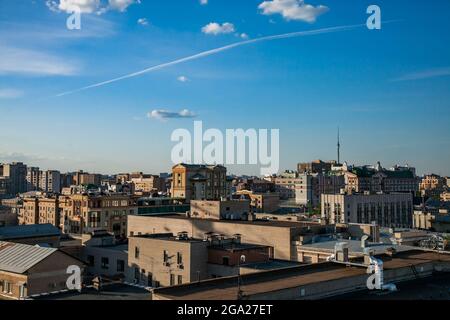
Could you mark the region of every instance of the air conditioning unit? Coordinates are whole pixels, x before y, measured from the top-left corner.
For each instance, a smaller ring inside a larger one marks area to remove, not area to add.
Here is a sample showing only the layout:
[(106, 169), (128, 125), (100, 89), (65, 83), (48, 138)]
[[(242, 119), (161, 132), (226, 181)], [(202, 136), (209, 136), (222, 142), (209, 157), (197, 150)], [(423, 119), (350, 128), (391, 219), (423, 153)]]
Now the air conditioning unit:
[(181, 264), (177, 266), (179, 267), (178, 268), (182, 270), (184, 270), (184, 266), (185, 265)]
[(167, 267), (170, 267), (170, 263), (168, 262), (164, 262), (163, 265)]

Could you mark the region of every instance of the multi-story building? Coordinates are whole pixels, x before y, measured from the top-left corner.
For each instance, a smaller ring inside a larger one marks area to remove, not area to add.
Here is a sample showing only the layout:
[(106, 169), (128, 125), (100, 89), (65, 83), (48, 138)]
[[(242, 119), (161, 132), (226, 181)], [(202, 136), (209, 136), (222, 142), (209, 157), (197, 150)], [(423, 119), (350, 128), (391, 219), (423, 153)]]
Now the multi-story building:
[[(175, 237), (172, 233), (152, 234), (131, 237), (129, 241), (129, 251), (128, 262), (134, 272), (132, 282), (149, 287), (163, 287), (186, 284), (212, 278), (237, 275), (240, 267), (254, 263), (264, 264), (274, 257), (272, 247), (241, 243), (240, 234), (230, 238), (221, 236), (211, 235), (203, 239), (193, 238), (185, 232), (180, 232)], [(242, 256), (246, 256), (243, 262)]]
[(165, 179), (160, 178), (159, 176), (153, 175), (147, 175), (149, 176), (145, 176), (134, 178), (132, 178), (131, 181), (134, 185), (134, 191), (137, 192), (149, 193), (152, 192), (161, 192), (165, 191)]
[(264, 193), (275, 192), (275, 185), (272, 181), (264, 180), (266, 179), (252, 178), (247, 178), (236, 181), (236, 191), (244, 191), (242, 190), (250, 191), (256, 193)]
[(411, 193), (372, 194), (368, 193), (356, 194), (323, 194), (321, 197), (321, 202), (322, 218), (326, 221), (332, 224), (339, 223), (364, 223), (366, 224), (374, 222), (383, 227), (412, 227), (413, 209), (413, 197)]
[(435, 174), (431, 174), (429, 175), (425, 175), (422, 179), (419, 186), (419, 189), (422, 195), (422, 196), (439, 197), (439, 196), (444, 190), (445, 185), (446, 187), (446, 182), (445, 178)]
[(212, 200), (208, 201), (200, 200), (192, 200), (190, 204), (191, 204), (190, 216), (197, 218), (204, 219), (227, 220), (248, 220), (251, 214), (250, 201), (246, 199), (242, 200)]
[(27, 174), (26, 178), (27, 184), (27, 191), (36, 191), (40, 190), (41, 176), (41, 172), (39, 168), (37, 167), (28, 167), (27, 170)]
[(90, 174), (85, 172), (81, 170), (73, 174), (73, 181), (75, 185), (91, 185), (100, 186), (102, 177), (100, 174)]
[(326, 173), (331, 171), (332, 167), (332, 166), (336, 164), (336, 161), (328, 161), (316, 160), (311, 162), (305, 163), (299, 163), (297, 167), (298, 174), (299, 173)]
[(345, 188), (345, 179), (343, 175), (327, 174), (315, 174), (305, 173), (298, 176), (300, 181), (296, 189), (296, 202), (297, 204), (317, 206), (320, 204), (320, 196), (323, 194), (334, 194), (339, 193), (341, 189)]
[(396, 167), (389, 169), (382, 168), (380, 163), (378, 162), (376, 166), (371, 166), (353, 167), (350, 171), (344, 172), (345, 182), (347, 191), (362, 192), (383, 192), (387, 193), (392, 192), (403, 192), (416, 193), (418, 189), (418, 186), (415, 174), (415, 169), (410, 167)]
[(39, 189), (45, 192), (56, 193), (60, 193), (61, 191), (61, 176), (59, 171), (51, 170), (47, 170), (49, 171), (42, 171), (41, 174), (40, 180)]
[(151, 287), (170, 286), (183, 284), (206, 279), (208, 278), (207, 267), (206, 262), (208, 257), (208, 253), (207, 249), (208, 243), (202, 240), (189, 238), (188, 235), (175, 237), (171, 234), (156, 234), (150, 235), (133, 236), (129, 238), (129, 251), (128, 262), (134, 271), (134, 282)]
[(61, 216), (61, 210), (59, 204), (59, 196), (33, 196), (29, 197), (23, 197), (23, 204), (19, 214), (19, 224), (24, 224), (28, 225), (33, 224), (51, 224), (56, 227), (61, 228), (60, 222)]
[(296, 193), (299, 189), (302, 182), (302, 178), (299, 178), (298, 174), (294, 172), (286, 172), (280, 175), (268, 178), (272, 182), (275, 184), (275, 190), (279, 195), (281, 200), (291, 200), (296, 198)]
[(231, 185), (227, 178), (227, 170), (224, 166), (218, 165), (206, 165), (184, 164), (178, 164), (173, 167), (172, 184), (172, 196), (176, 198), (185, 198), (188, 202), (192, 200), (218, 200), (222, 198), (226, 198), (231, 196)]
[(74, 195), (60, 197), (61, 221), (62, 228), (65, 233), (71, 233), (80, 234), (93, 232), (99, 230), (105, 230), (114, 234), (118, 237), (124, 237), (127, 233), (127, 216), (135, 214), (137, 209), (136, 202), (137, 198), (129, 195), (121, 194), (95, 194), (91, 195), (83, 194), (72, 194)]
[(26, 179), (27, 175), (27, 166), (20, 162), (15, 162), (8, 164), (2, 164), (2, 176), (9, 178), (9, 187), (8, 194), (13, 195), (19, 194), (27, 191), (27, 183)]
[(10, 179), (7, 177), (0, 176), (0, 199), (4, 198), (9, 196), (10, 184)]
[(250, 204), (254, 213), (272, 213), (276, 211), (280, 208), (279, 205), (280, 199), (279, 194), (275, 192), (265, 193), (258, 193), (246, 190), (240, 190), (242, 191), (237, 191), (233, 198), (246, 198), (250, 200)]

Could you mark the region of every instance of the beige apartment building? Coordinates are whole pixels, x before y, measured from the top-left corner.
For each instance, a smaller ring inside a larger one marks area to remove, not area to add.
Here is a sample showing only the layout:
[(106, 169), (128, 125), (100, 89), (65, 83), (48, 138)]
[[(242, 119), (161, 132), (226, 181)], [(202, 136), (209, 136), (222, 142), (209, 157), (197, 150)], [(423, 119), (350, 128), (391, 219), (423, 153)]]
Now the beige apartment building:
[(274, 221), (260, 220), (252, 221), (202, 219), (190, 218), (184, 215), (161, 215), (159, 216), (128, 216), (128, 233), (130, 237), (138, 235), (147, 235), (169, 232), (175, 234), (187, 232), (189, 237), (199, 239), (204, 239), (206, 235), (214, 234), (218, 234), (228, 237), (232, 237), (237, 234), (240, 234), (242, 243), (249, 243), (273, 247), (274, 251), (273, 255), (275, 259), (288, 260), (297, 261), (297, 252), (296, 243), (301, 235), (306, 234), (313, 234), (325, 228), (319, 224), (298, 222), (290, 221)]
[(374, 194), (369, 193), (357, 194), (346, 194), (322, 194), (321, 199), (322, 218), (330, 224), (341, 223), (360, 223), (368, 224), (373, 222), (377, 222), (379, 226), (388, 227), (412, 227), (413, 211), (413, 201), (412, 194), (408, 193)]
[(128, 259), (129, 267), (133, 270), (135, 283), (150, 287), (170, 286), (183, 284), (208, 279), (207, 266), (208, 253), (207, 249), (208, 243), (202, 240), (189, 238), (187, 234), (183, 233), (175, 237), (171, 234), (161, 234), (134, 236), (129, 238), (129, 255)]
[(212, 165), (178, 164), (173, 167), (172, 172), (172, 197), (179, 198), (185, 198), (188, 202), (192, 200), (218, 200), (222, 198), (226, 198), (231, 196), (231, 182), (227, 180), (227, 170), (224, 166), (218, 165)]
[(280, 198), (279, 194), (275, 192), (271, 193), (259, 193), (251, 191), (246, 190), (236, 191), (236, 196), (246, 198), (250, 200), (250, 204), (254, 213), (272, 213), (278, 210), (280, 202)]
[(20, 210), (19, 217), (19, 224), (51, 224), (59, 228), (61, 227), (60, 225), (61, 213), (58, 196), (48, 197), (37, 197), (25, 197), (23, 200), (23, 205)]
[(134, 190), (137, 192), (142, 192), (146, 193), (155, 192), (160, 192), (165, 191), (165, 179), (160, 178), (159, 176), (151, 175), (150, 176), (146, 176), (134, 178), (131, 179), (131, 181), (134, 185)]
[(246, 200), (238, 200), (210, 201), (192, 200), (191, 205), (190, 216), (194, 218), (208, 219), (223, 220), (248, 220), (251, 213), (250, 201)]
[(119, 194), (115, 195), (91, 195), (75, 194), (73, 195), (60, 197), (61, 210), (61, 215), (62, 219), (61, 223), (64, 233), (73, 233), (80, 234), (93, 232), (97, 230), (105, 230), (113, 233), (119, 237), (124, 237), (127, 233), (127, 216), (131, 214), (135, 214), (137, 209), (136, 202), (137, 198)]

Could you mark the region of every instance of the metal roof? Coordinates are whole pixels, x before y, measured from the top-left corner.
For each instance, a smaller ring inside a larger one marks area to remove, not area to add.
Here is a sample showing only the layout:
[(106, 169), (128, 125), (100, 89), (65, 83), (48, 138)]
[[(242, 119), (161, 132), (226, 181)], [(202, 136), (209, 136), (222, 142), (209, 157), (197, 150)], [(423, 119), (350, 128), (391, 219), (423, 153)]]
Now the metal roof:
[(0, 228), (0, 240), (6, 241), (11, 239), (26, 238), (42, 237), (47, 236), (60, 236), (61, 234), (60, 230), (56, 227), (51, 224), (35, 224), (33, 225), (29, 225), (9, 226)]
[(46, 248), (16, 243), (4, 242), (0, 241), (0, 270), (15, 273), (22, 274), (52, 254), (58, 250), (54, 248)]

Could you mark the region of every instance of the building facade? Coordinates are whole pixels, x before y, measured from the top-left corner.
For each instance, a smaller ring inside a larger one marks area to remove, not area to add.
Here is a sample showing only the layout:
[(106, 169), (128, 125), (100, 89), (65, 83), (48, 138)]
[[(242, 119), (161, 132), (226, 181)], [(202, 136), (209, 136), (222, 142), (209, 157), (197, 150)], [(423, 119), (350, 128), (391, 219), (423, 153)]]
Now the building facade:
[(322, 218), (326, 221), (332, 224), (339, 223), (360, 223), (368, 224), (374, 222), (383, 227), (406, 227), (411, 228), (413, 223), (413, 198), (411, 194), (407, 193), (394, 193), (390, 194), (323, 194), (321, 197), (321, 202)]
[(227, 170), (225, 167), (218, 165), (200, 165), (180, 164), (173, 167), (172, 184), (172, 197), (179, 198), (185, 198), (188, 202), (192, 200), (218, 200), (222, 198), (226, 198), (231, 196), (231, 181), (228, 181), (227, 176)]

